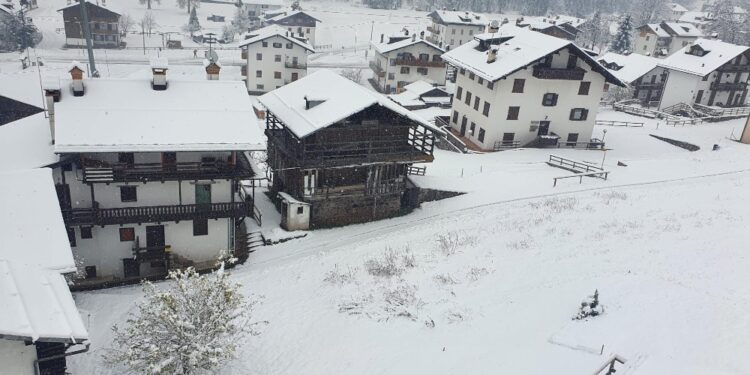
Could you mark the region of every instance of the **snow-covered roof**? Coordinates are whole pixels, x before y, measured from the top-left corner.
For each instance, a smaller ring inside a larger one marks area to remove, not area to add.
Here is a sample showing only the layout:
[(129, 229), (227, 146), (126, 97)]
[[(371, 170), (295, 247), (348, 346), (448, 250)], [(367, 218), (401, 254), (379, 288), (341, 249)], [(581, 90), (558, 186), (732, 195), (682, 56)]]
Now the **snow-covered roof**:
[(37, 168), (51, 165), (59, 161), (59, 156), (54, 153), (54, 148), (51, 141), (49, 119), (45, 117), (45, 113), (37, 113), (37, 114), (0, 126), (0, 171), (18, 169)]
[(668, 38), (671, 36), (669, 32), (659, 24), (657, 23), (653, 23), (655, 24), (648, 24), (641, 27), (639, 29), (647, 28), (653, 33), (657, 35), (657, 37), (662, 38)]
[[(699, 38), (691, 45), (687, 46), (661, 61), (659, 65), (673, 70), (680, 71), (701, 76), (706, 76), (738, 56), (743, 53), (747, 52), (750, 47), (737, 45), (713, 39), (707, 39)], [(687, 53), (686, 52), (691, 50), (694, 46), (698, 46), (705, 51), (708, 51), (704, 56), (699, 56)]]
[(241, 42), (238, 46), (241, 47), (260, 42), (274, 36), (279, 36), (296, 44), (305, 49), (314, 53), (314, 48), (306, 41), (290, 35), (290, 34), (286, 28), (276, 25), (270, 25), (263, 28), (253, 31), (248, 34), (249, 38)]
[[(500, 28), (497, 33), (476, 35), (475, 39), (442, 55), (443, 60), (453, 65), (467, 69), (479, 76), (490, 81), (496, 81), (525, 67), (548, 55), (564, 48), (571, 48), (580, 52), (579, 56), (585, 60), (607, 78), (607, 81), (617, 84), (623, 84), (590, 56), (574, 44), (567, 40), (532, 31), (527, 29), (508, 24)], [(487, 63), (487, 57), (488, 52), (477, 49), (481, 40), (487, 41), (500, 38), (501, 43), (490, 46), (497, 51), (495, 62)]]
[[(442, 133), (438, 128), (388, 99), (384, 96), (355, 83), (329, 70), (323, 69), (310, 74), (303, 78), (258, 97), (259, 102), (284, 123), (287, 128), (299, 138), (303, 138), (319, 130), (334, 124), (371, 106), (379, 105), (410, 119), (435, 132)], [(310, 109), (306, 109), (306, 99), (323, 101)]]
[[(88, 339), (88, 333), (76, 307), (66, 281), (61, 273), (40, 267), (0, 258), (0, 329), (0, 337), (17, 340), (42, 341), (59, 341), (79, 343)], [(14, 250), (21, 251), (37, 250), (28, 248), (20, 248)]]
[(587, 21), (585, 18), (581, 18), (564, 15), (552, 15), (548, 16), (523, 17), (518, 19), (519, 25), (522, 26), (530, 26), (541, 31), (552, 26), (559, 26), (565, 24), (569, 25), (575, 28), (578, 28)]
[(680, 22), (688, 22), (694, 24), (706, 24), (710, 22), (710, 15), (708, 12), (690, 11), (683, 14), (679, 19)]
[(21, 72), (8, 74), (0, 74), (0, 95), (20, 102), (40, 108), (44, 108), (44, 95), (40, 86), (39, 73), (34, 69), (29, 69)]
[[(598, 58), (598, 61), (607, 68), (610, 72), (621, 80), (625, 82), (631, 83), (655, 68), (660, 61), (656, 58), (635, 53), (628, 55), (623, 55), (610, 52)], [(612, 69), (607, 64), (615, 64), (619, 66), (619, 69)]]
[(78, 97), (65, 93), (55, 107), (56, 117), (55, 153), (105, 152), (220, 151), (261, 150), (266, 148), (262, 134), (255, 126), (254, 116), (245, 85), (240, 81), (197, 81), (169, 80), (167, 90), (160, 91), (152, 90), (150, 80), (140, 79), (123, 80), (109, 79), (84, 80), (85, 95)]
[(667, 26), (672, 32), (670, 33), (674, 36), (683, 37), (702, 37), (703, 33), (696, 27), (692, 24), (685, 22), (664, 22), (663, 24)]
[[(403, 91), (401, 93), (389, 95), (388, 98), (405, 107), (410, 107), (423, 106), (427, 104), (445, 104), (450, 103), (451, 97), (449, 93), (444, 88), (436, 87), (425, 81), (419, 80), (403, 87)], [(425, 94), (434, 90), (439, 90), (439, 95), (421, 97)]]
[(276, 11), (266, 12), (266, 16), (271, 15), (273, 16), (267, 18), (267, 21), (277, 22), (293, 16), (298, 14), (302, 14), (310, 18), (311, 18), (317, 22), (323, 22), (318, 19), (312, 16), (308, 13), (304, 11), (300, 10), (293, 10), (289, 9), (287, 10), (280, 10)]
[(5, 6), (1, 4), (0, 5), (0, 13), (4, 13), (6, 14), (11, 15), (13, 14), (11, 10)]
[(168, 58), (165, 56), (152, 56), (149, 60), (151, 69), (156, 69), (165, 70), (169, 68)]
[(485, 15), (473, 12), (459, 11), (436, 10), (429, 14), (428, 16), (437, 21), (443, 24), (454, 24), (467, 25), (484, 26), (488, 25), (490, 21)]
[(687, 12), (687, 8), (677, 3), (668, 3), (668, 5), (671, 11), (676, 12), (681, 12), (679, 13)]
[(59, 272), (71, 272), (75, 270), (72, 254), (53, 182), (52, 171), (46, 168), (21, 170), (0, 171), (0, 232), (0, 259), (8, 259), (16, 262), (38, 266)]
[(307, 206), (311, 205), (310, 203), (302, 201), (300, 201), (296, 199), (287, 193), (283, 192), (279, 192), (278, 195), (280, 198), (288, 203), (302, 205)]
[(247, 0), (243, 1), (243, 4), (248, 5), (269, 5), (282, 6), (283, 4), (282, 0)]
[[(113, 7), (109, 4), (106, 6), (102, 6), (92, 2), (88, 1), (86, 3), (89, 7), (93, 6), (120, 16), (121, 14), (126, 13), (122, 9)], [(56, 10), (59, 12), (69, 8), (78, 7), (79, 5), (78, 1), (74, 0), (69, 4)]]
[(414, 45), (419, 44), (423, 44), (434, 49), (440, 52), (445, 52), (445, 50), (441, 48), (436, 45), (418, 37), (412, 38), (411, 36), (406, 39), (398, 41), (391, 43), (372, 43), (373, 47), (380, 53), (383, 54), (387, 53)]
[(77, 68), (78, 69), (84, 72), (86, 72), (86, 66), (80, 62), (76, 60), (75, 60), (68, 64), (67, 71), (69, 72), (72, 70)]

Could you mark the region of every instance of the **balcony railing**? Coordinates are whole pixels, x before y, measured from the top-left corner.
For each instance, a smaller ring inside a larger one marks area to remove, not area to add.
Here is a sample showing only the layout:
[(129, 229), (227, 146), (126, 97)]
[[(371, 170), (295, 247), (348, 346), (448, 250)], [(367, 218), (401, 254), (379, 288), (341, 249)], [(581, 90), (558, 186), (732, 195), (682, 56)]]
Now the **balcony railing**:
[(381, 66), (379, 65), (374, 61), (370, 61), (369, 64), (370, 67), (373, 71), (378, 77), (383, 77), (385, 76), (385, 72)]
[(119, 163), (108, 163), (91, 159), (83, 159), (83, 183), (92, 183), (131, 182), (163, 181), (209, 179), (225, 179), (248, 178), (254, 175), (249, 162), (242, 153), (237, 153), (237, 162), (233, 164), (225, 161), (164, 163), (139, 163), (135, 164)]
[(291, 62), (285, 62), (285, 64), (284, 64), (286, 68), (295, 69), (307, 69), (307, 65), (306, 64)]
[(446, 63), (443, 61), (435, 61), (415, 59), (397, 59), (393, 60), (394, 65), (401, 66), (407, 66), (428, 67), (445, 67)]
[(724, 72), (750, 72), (750, 64), (742, 64), (738, 65), (734, 64), (728, 64), (719, 68), (718, 70)]
[(436, 28), (431, 26), (427, 26), (427, 31), (435, 35), (439, 35), (440, 33), (439, 29)]
[(253, 213), (253, 202), (249, 202), (235, 202), (200, 204), (130, 207), (108, 208), (84, 208), (66, 209), (62, 211), (65, 224), (69, 226), (77, 226), (110, 225), (157, 222), (176, 222), (185, 220), (252, 217)]
[(567, 80), (582, 80), (585, 74), (585, 70), (577, 67), (572, 69), (568, 69), (566, 68), (562, 69), (547, 67), (538, 65), (533, 67), (533, 76), (540, 79)]
[(655, 83), (647, 82), (640, 82), (642, 83), (637, 83), (635, 84), (636, 88), (641, 89), (659, 89), (663, 88), (664, 84), (664, 82), (653, 82)]
[(713, 82), (710, 86), (711, 90), (722, 91), (733, 91), (744, 90), (748, 85), (744, 82)]

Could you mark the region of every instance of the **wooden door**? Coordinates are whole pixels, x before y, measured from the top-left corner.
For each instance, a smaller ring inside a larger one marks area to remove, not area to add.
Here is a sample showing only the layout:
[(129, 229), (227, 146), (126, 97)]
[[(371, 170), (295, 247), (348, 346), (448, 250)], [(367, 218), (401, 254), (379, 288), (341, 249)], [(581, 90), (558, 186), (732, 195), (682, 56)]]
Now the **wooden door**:
[(211, 205), (211, 184), (195, 184), (195, 204), (200, 206)]
[(162, 153), (162, 168), (166, 171), (176, 171), (177, 165), (177, 157), (175, 152), (166, 152)]
[(162, 248), (165, 246), (165, 242), (164, 225), (155, 225), (151, 226), (146, 226), (146, 245), (149, 250)]

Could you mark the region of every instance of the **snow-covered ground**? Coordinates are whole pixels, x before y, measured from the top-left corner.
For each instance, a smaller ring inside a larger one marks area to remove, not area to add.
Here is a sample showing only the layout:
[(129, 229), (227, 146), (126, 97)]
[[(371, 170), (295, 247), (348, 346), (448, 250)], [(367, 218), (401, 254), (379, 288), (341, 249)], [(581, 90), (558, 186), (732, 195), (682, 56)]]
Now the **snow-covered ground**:
[[(596, 128), (595, 135), (608, 129), (605, 168), (612, 171), (609, 180), (564, 180), (553, 189), (552, 177), (569, 173), (543, 164), (550, 153), (600, 163), (604, 152), (577, 150), (524, 150), (468, 155), (439, 152), (420, 185), (449, 187), (469, 192), (463, 196), (426, 204), (407, 216), (372, 223), (311, 232), (307, 237), (260, 249), (232, 274), (242, 284), (247, 295), (260, 296), (262, 302), (254, 312), (256, 321), (267, 321), (260, 336), (248, 338), (242, 344), (237, 358), (221, 373), (240, 374), (350, 373), (355, 374), (417, 373), (526, 374), (590, 374), (614, 353), (629, 359), (617, 374), (741, 374), (750, 372), (750, 341), (746, 339), (750, 308), (746, 235), (750, 226), (750, 204), (746, 198), (750, 183), (750, 147), (726, 139), (741, 125), (741, 120), (681, 128), (667, 127), (649, 119), (645, 128)], [(111, 343), (110, 325), (123, 322), (141, 294), (138, 286), (75, 294), (91, 334), (92, 352), (70, 358), (75, 373), (117, 373), (101, 364), (100, 353)], [(572, 321), (581, 301), (598, 289), (605, 314), (587, 321)], [(388, 250), (394, 255), (401, 274), (388, 277), (371, 275), (366, 264), (369, 259), (382, 260)], [(702, 150), (692, 153), (650, 137), (650, 133), (696, 143)], [(631, 116), (604, 111), (599, 118), (624, 120)], [(721, 145), (720, 151), (710, 151), (714, 143)]]

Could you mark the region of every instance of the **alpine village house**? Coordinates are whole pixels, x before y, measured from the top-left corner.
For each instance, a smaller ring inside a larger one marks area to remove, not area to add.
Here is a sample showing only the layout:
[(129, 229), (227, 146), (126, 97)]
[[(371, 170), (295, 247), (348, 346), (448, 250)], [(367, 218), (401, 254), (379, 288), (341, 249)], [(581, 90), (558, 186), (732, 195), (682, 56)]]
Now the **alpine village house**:
[(506, 148), (543, 146), (596, 147), (601, 143), (591, 138), (596, 115), (605, 83), (624, 86), (622, 82), (572, 42), (511, 25), (504, 25), (496, 33), (475, 35), (474, 40), (444, 54), (443, 59), (458, 70), (451, 116), (448, 121), (451, 129), (465, 140), (470, 148), (481, 150), (497, 150)]
[(252, 179), (256, 172), (245, 152), (266, 149), (258, 127), (243, 82), (213, 80), (217, 65), (207, 64), (209, 80), (197, 81), (167, 80), (167, 59), (151, 60), (152, 79), (117, 80), (113, 79), (84, 79), (81, 64), (75, 64), (70, 68), (71, 80), (62, 84), (62, 90), (45, 90), (55, 152), (61, 157), (60, 167), (54, 169), (57, 192), (71, 246), (85, 264), (86, 277), (94, 282), (107, 282), (165, 274), (169, 268), (213, 263), (222, 250), (233, 251), (236, 234), (244, 220), (258, 217), (252, 197), (242, 196), (238, 188), (239, 180)]
[(287, 29), (277, 25), (271, 25), (261, 29), (251, 32), (243, 42), (239, 45), (242, 50), (242, 58), (246, 61), (246, 65), (241, 70), (246, 77), (246, 87), (248, 92), (253, 95), (259, 95), (278, 88), (304, 77), (307, 73), (307, 62), (308, 54), (315, 52), (313, 48), (304, 37), (293, 36)]
[[(91, 2), (85, 2), (88, 20), (89, 20), (92, 44), (94, 48), (119, 48), (121, 44), (119, 25), (120, 14), (109, 9)], [(75, 0), (72, 4), (58, 10), (62, 12), (64, 25), (65, 39), (65, 45), (68, 47), (77, 47), (81, 48), (86, 46), (82, 24), (82, 20), (80, 4)]]
[(430, 35), (426, 36), (428, 41), (447, 51), (457, 47), (473, 39), (473, 35), (484, 33), (490, 21), (483, 15), (470, 12), (441, 10), (437, 10), (427, 15), (432, 19), (432, 24), (426, 28)]
[(690, 23), (670, 22), (662, 22), (658, 24), (647, 24), (637, 28), (634, 43), (634, 52), (640, 54), (657, 57), (665, 57), (669, 56), (703, 36), (703, 33), (696, 27)]
[(271, 25), (275, 24), (287, 29), (293, 36), (306, 39), (310, 45), (315, 46), (316, 24), (322, 21), (313, 17), (306, 12), (301, 10), (284, 9), (266, 13), (266, 18), (263, 25)]
[(390, 37), (385, 42), (383, 34), (379, 43), (373, 43), (375, 53), (369, 67), (374, 71), (371, 83), (379, 92), (388, 94), (400, 93), (406, 85), (419, 81), (425, 81), (434, 85), (445, 85), (447, 72), (446, 65), (441, 56), (445, 51), (441, 48), (423, 39), (423, 35), (409, 34), (408, 29), (402, 34)]
[(279, 197), (282, 215), (282, 227), (288, 230), (298, 230), (343, 225), (391, 217), (418, 204), (418, 190), (409, 188), (407, 175), (415, 163), (431, 162), (436, 134), (443, 134), (435, 126), (401, 107), (386, 97), (361, 86), (328, 70), (320, 70), (298, 81), (259, 97), (258, 101), (266, 108), (266, 133), (268, 140), (268, 165), (272, 173), (270, 193)]

